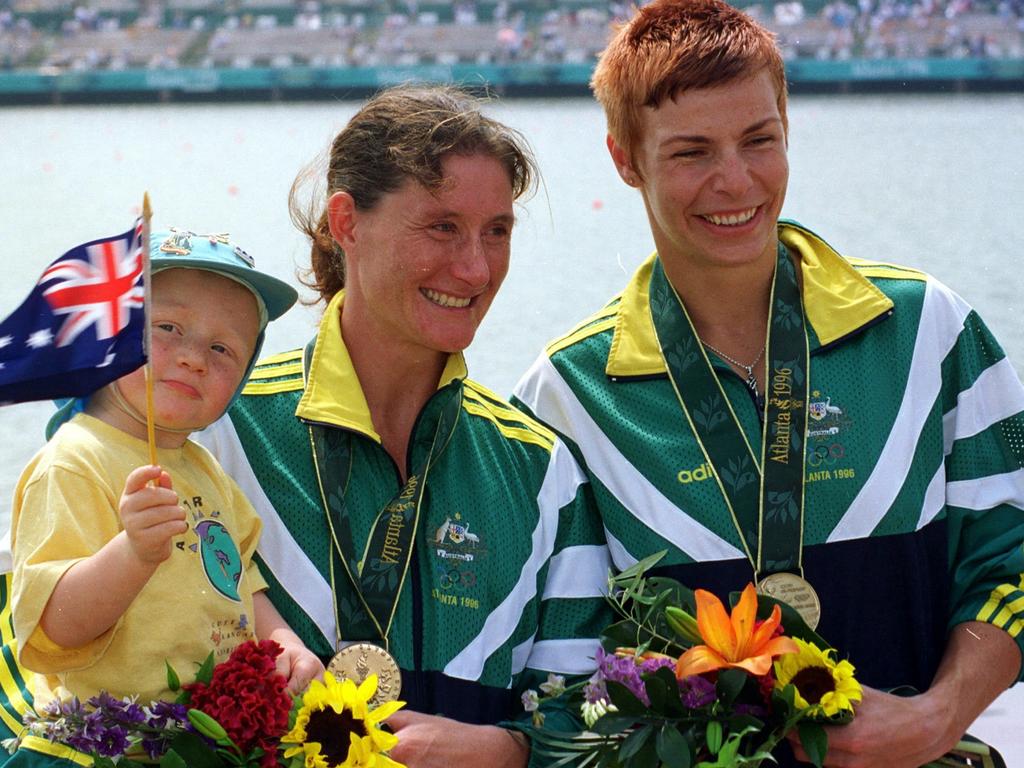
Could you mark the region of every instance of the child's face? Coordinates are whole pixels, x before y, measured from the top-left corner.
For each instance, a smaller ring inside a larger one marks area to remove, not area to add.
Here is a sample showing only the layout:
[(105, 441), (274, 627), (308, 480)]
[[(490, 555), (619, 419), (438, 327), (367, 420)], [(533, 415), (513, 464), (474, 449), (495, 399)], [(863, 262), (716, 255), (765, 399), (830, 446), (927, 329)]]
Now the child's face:
[[(221, 416), (239, 385), (253, 354), (259, 330), (259, 319), (256, 299), (248, 289), (228, 278), (210, 272), (191, 269), (170, 269), (156, 274), (153, 279), (151, 318), (154, 416), (158, 431), (161, 426), (174, 429), (203, 428)], [(144, 371), (140, 369), (118, 381), (122, 394), (139, 413), (146, 413)]]

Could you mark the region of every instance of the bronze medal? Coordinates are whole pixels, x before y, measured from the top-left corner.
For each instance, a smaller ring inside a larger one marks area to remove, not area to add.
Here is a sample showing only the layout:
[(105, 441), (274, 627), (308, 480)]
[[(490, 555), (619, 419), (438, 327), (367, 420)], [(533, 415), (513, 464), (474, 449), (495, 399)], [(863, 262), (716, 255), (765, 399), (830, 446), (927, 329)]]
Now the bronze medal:
[(326, 668), (337, 680), (350, 679), (358, 686), (371, 674), (376, 674), (378, 679), (377, 691), (370, 701), (370, 705), (375, 707), (388, 702), (398, 700), (401, 688), (401, 675), (397, 662), (384, 648), (369, 642), (358, 642), (347, 646), (335, 654)]
[(756, 588), (759, 593), (776, 599), (787, 604), (797, 612), (811, 630), (815, 630), (820, 620), (821, 612), (820, 601), (814, 589), (809, 582), (797, 574), (783, 571), (771, 574), (763, 578)]

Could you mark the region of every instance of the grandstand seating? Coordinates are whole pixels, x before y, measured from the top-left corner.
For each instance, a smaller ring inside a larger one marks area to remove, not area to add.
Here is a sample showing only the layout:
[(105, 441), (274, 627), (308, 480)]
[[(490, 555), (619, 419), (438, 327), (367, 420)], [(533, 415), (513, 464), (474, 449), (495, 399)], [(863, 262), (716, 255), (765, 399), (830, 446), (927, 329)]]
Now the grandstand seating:
[(148, 29), (144, 27), (134, 27), (129, 29), (82, 31), (67, 37), (51, 38), (47, 41), (48, 52), (42, 64), (43, 70), (62, 69), (114, 68), (135, 67), (174, 67), (196, 33), (189, 30)]
[(291, 61), (286, 65), (350, 66), (354, 64), (352, 53), (356, 29), (349, 27), (331, 27), (315, 29), (296, 27), (259, 27), (242, 29), (220, 29), (211, 38), (202, 63), (206, 65), (232, 66), (270, 65), (276, 62)]
[[(611, 23), (627, 12), (625, 3), (614, 0), (258, 0), (0, 0), (0, 67), (56, 71), (95, 68), (186, 66), (376, 66), (400, 64), (539, 62), (592, 62), (605, 44)], [(777, 33), (787, 57), (821, 59), (962, 56), (1024, 58), (1024, 0), (763, 0), (748, 9)]]

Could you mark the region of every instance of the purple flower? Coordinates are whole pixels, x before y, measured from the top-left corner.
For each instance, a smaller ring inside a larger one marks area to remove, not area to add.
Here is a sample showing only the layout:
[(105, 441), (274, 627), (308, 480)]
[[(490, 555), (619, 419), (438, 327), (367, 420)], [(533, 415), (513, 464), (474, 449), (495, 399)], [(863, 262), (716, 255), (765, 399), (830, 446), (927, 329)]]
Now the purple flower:
[(600, 701), (604, 702), (608, 701), (608, 695), (604, 680), (598, 672), (588, 681), (583, 690), (583, 694), (586, 702), (590, 704), (594, 704)]
[(143, 738), (140, 744), (150, 759), (157, 760), (167, 752), (171, 739), (169, 735), (162, 734), (158, 736)]
[(101, 691), (99, 694), (87, 700), (87, 704), (97, 710), (105, 710), (111, 713), (115, 713), (121, 711), (126, 706), (126, 702), (120, 699), (114, 697), (106, 691)]
[(86, 753), (92, 753), (96, 747), (94, 740), (80, 733), (70, 733), (61, 740), (66, 743), (74, 749)]
[(107, 757), (113, 757), (121, 755), (125, 752), (130, 745), (129, 740), (124, 729), (116, 726), (107, 729), (101, 734), (96, 744), (96, 751), (99, 755)]
[(174, 703), (160, 700), (151, 703), (147, 709), (149, 714), (148, 721), (148, 725), (154, 728), (161, 729), (173, 723), (183, 725), (188, 722), (187, 717), (187, 707), (182, 704)]
[(95, 710), (85, 715), (81, 722), (81, 733), (83, 737), (97, 742), (102, 736), (106, 729), (107, 725), (107, 719), (105, 713), (100, 710)]
[(595, 656), (598, 666), (598, 671), (604, 681), (614, 681), (623, 685), (638, 699), (646, 706), (650, 706), (650, 701), (646, 693), (639, 666), (632, 657), (621, 657), (607, 653), (600, 647)]
[(700, 675), (691, 675), (679, 681), (680, 692), (683, 705), (689, 709), (699, 709), (711, 705), (716, 698), (715, 684)]
[(134, 702), (132, 702), (125, 707), (119, 719), (121, 723), (130, 724), (142, 723), (146, 721), (146, 713), (143, 707)]
[(665, 667), (674, 668), (676, 661), (675, 659), (666, 657), (654, 657), (656, 658), (642, 659), (640, 666), (641, 675), (652, 674), (661, 668)]

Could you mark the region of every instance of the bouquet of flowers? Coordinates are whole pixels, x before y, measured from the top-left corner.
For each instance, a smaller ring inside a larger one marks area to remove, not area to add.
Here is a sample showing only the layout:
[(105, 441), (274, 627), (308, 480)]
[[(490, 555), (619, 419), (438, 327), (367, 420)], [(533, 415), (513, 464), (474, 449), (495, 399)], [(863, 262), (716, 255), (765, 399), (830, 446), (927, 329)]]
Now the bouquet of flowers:
[(383, 721), (404, 705), (394, 701), (371, 710), (369, 703), (377, 690), (377, 677), (371, 674), (358, 686), (351, 680), (338, 681), (327, 671), (321, 681), (316, 679), (300, 697), (288, 693), (284, 677), (275, 672), (275, 660), (281, 650), (276, 642), (265, 640), (244, 642), (224, 661), (214, 666), (212, 652), (199, 668), (194, 682), (182, 685), (175, 670), (167, 664), (168, 688), (178, 693), (176, 701), (155, 701), (143, 706), (133, 697), (118, 699), (104, 692), (82, 704), (78, 699), (56, 700), (25, 716), (25, 732), (8, 747), (12, 753), (25, 740), (42, 738), (92, 756), (96, 768), (139, 768), (143, 760), (167, 768), (261, 768), (313, 766), (320, 768), (405, 768), (385, 755), (399, 739), (381, 727)]
[[(848, 723), (862, 692), (849, 662), (836, 659), (834, 652), (791, 608), (771, 598), (757, 595), (752, 584), (736, 597), (730, 613), (711, 592), (693, 591), (670, 579), (644, 575), (665, 554), (659, 552), (610, 580), (612, 603), (621, 620), (605, 629), (597, 657), (598, 671), (589, 681), (566, 690), (561, 679), (553, 676), (541, 687), (543, 695), (531, 691), (524, 695), (524, 706), (534, 712), (533, 723), (522, 727), (531, 735), (534, 748), (560, 765), (636, 768), (737, 768), (772, 761), (772, 750), (795, 728), (810, 759), (820, 767), (827, 751), (827, 737), (822, 725)], [(544, 723), (544, 702), (566, 696), (581, 720), (576, 730), (556, 730)]]

